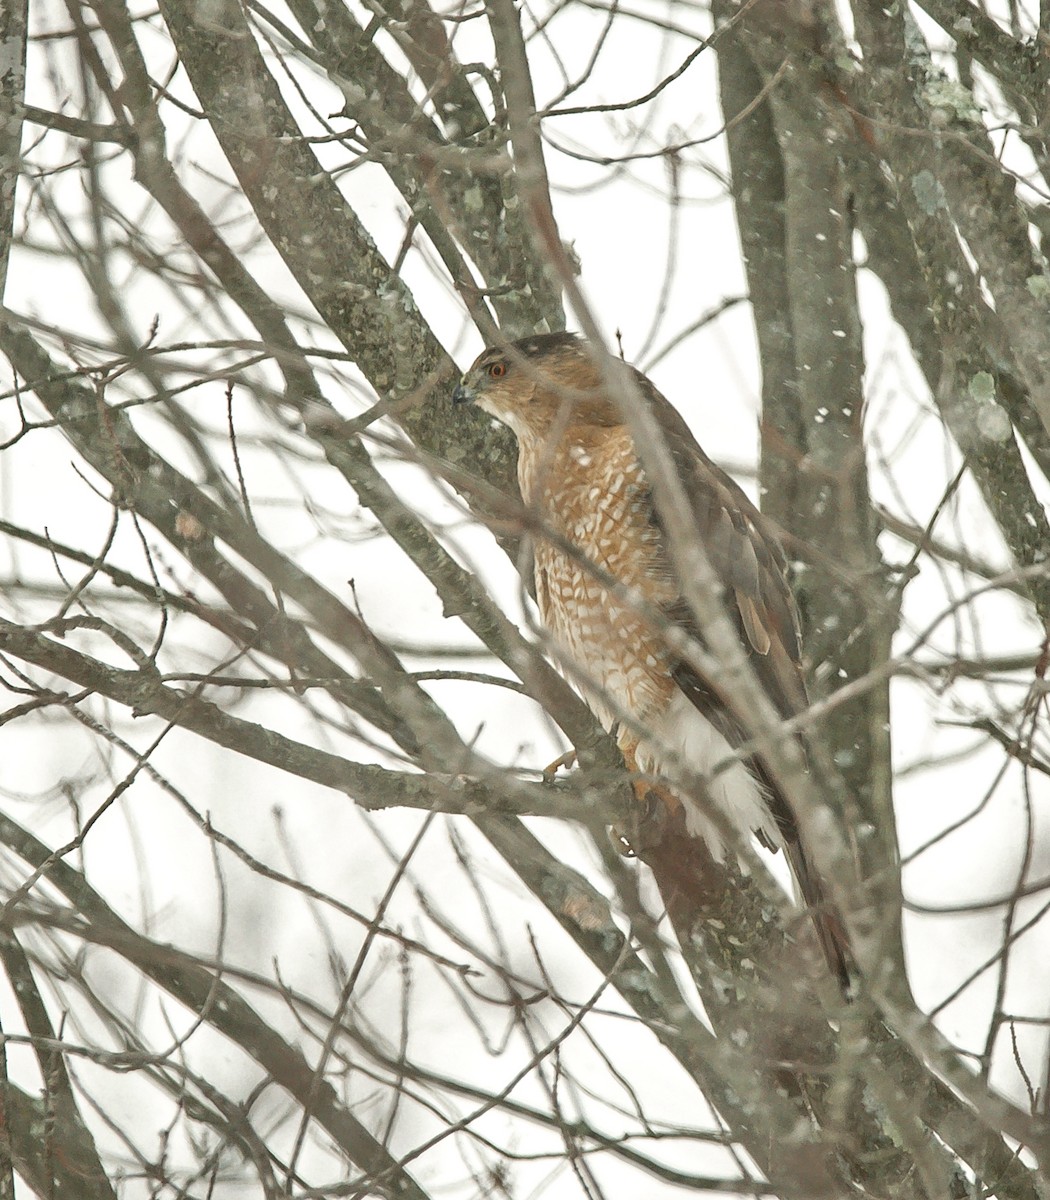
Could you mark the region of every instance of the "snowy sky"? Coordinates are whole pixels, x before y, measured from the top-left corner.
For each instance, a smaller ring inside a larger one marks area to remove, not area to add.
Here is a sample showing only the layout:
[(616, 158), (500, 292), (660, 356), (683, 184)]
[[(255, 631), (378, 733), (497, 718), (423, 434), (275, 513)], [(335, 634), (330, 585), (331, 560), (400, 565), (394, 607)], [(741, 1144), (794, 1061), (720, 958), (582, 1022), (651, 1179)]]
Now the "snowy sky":
[[(550, 118), (545, 127), (557, 218), (582, 265), (582, 286), (606, 335), (621, 331), (625, 356), (646, 368), (681, 330), (745, 289), (732, 207), (724, 192), (725, 148), (718, 137), (682, 157), (677, 206), (667, 204), (670, 175), (665, 159), (642, 159), (618, 173), (555, 149), (612, 155), (719, 132), (714, 54), (704, 52), (658, 101), (627, 113)], [(384, 888), (392, 866), (380, 839), (402, 848), (419, 825), (417, 814), (391, 813), (367, 821), (342, 798), (175, 733), (155, 760), (197, 807), (263, 857), (366, 910)], [(98, 887), (124, 912), (150, 912), (155, 934), (209, 953), (216, 950), (220, 881), (207, 846), (176, 803), (143, 780), (91, 836), (84, 859)], [(376, 630), (399, 640), (461, 644), (464, 633), (442, 618), (434, 592), (384, 539), (317, 537), (312, 523), (280, 506), (299, 496), (300, 480), (282, 475), (271, 454), (253, 450), (246, 456), (247, 479), (265, 530), (341, 597), (352, 577), (363, 614)], [(861, 272), (874, 496), (897, 514), (924, 523), (957, 466), (876, 280)], [(683, 414), (706, 449), (754, 491), (760, 377), (749, 309), (738, 303), (652, 365), (651, 377)], [(277, 958), (288, 983), (323, 994), (331, 951), (352, 957), (353, 934), (342, 924), (274, 891), (234, 862), (224, 861), (229, 957), (249, 965)], [(975, 821), (945, 844), (922, 855), (906, 873), (908, 893), (930, 903), (1005, 891), (1019, 859), (1024, 808), (1019, 774), (1011, 769)], [(40, 432), (0, 458), (0, 486), (7, 516), (72, 544), (100, 546), (111, 509), (84, 484), (62, 439)], [(71, 828), (62, 782), (95, 775), (86, 795), (104, 794), (106, 783), (87, 733), (43, 723), (0, 730), (7, 806), (42, 837), (58, 844)], [(897, 794), (901, 844), (908, 852), (981, 802), (1001, 766), (1001, 755), (982, 753), (902, 775)], [(446, 683), (433, 689), (492, 759), (537, 767), (561, 750), (529, 702), (504, 692)], [(621, 19), (573, 105), (641, 95), (691, 51), (693, 40)], [(963, 918), (909, 918), (907, 930), (917, 996), (933, 1004), (988, 953), (998, 930), (995, 914)], [(22, 248), (13, 255), (5, 303), (12, 309), (88, 335), (106, 335), (88, 288), (67, 261)], [(979, 686), (941, 698), (911, 682), (894, 684), (896, 761), (903, 766), (971, 746), (975, 736), (942, 724), (991, 699)], [(509, 612), (521, 610), (518, 578), (489, 537), (413, 468), (392, 462), (384, 469), (485, 576)], [(171, 294), (118, 255), (112, 262), (133, 328), (144, 338), (156, 314), (165, 341), (215, 335), (225, 317), (180, 309)], [(548, 27), (562, 62), (539, 37), (532, 42), (537, 99), (541, 107), (586, 66), (604, 15), (577, 4)], [(169, 148), (179, 148), (183, 179), (208, 209), (241, 210), (225, 193), (229, 173), (208, 130), (167, 105)], [(340, 176), (343, 191), (388, 257), (394, 257), (404, 233), (403, 207), (377, 166)], [(481, 344), (422, 256), (412, 253), (404, 276), (440, 338), (465, 367)], [(988, 653), (1034, 650), (1035, 625), (1012, 600), (992, 595), (979, 602), (979, 640), (963, 615), (962, 640)], [(475, 902), (444, 820), (429, 832), (417, 872), (438, 888), (446, 913)], [(938, 532), (1001, 564), (1003, 552), (968, 483)], [(57, 46), (37, 43), (30, 62), (30, 101), (49, 108), (76, 93)], [(492, 894), (507, 901), (500, 918), (522, 939), (521, 890), (471, 833), (458, 828)], [(339, 513), (351, 535), (370, 524), (339, 481), (314, 466), (302, 469), (312, 500)], [(903, 640), (944, 606), (946, 581), (929, 565), (908, 591)], [(578, 999), (595, 983), (532, 905), (526, 919), (548, 937), (548, 962)], [(163, 220), (147, 207), (124, 155), (102, 170), (126, 213), (162, 232)], [(948, 1036), (975, 1048), (988, 989), (978, 984), (941, 1017)], [(304, 314), (309, 307), (273, 251), (261, 244), (249, 255), (253, 269), (272, 294)], [(679, 1081), (639, 1045), (624, 1051), (673, 1119)], [(1015, 979), (1016, 1007), (1045, 993), (1049, 960), (1041, 930)], [(77, 236), (88, 236), (80, 179), (72, 173), (52, 183), (54, 199)], [(326, 384), (333, 402), (349, 414), (366, 406), (350, 370), (339, 366)], [(443, 1037), (456, 1006), (449, 995), (416, 1028), (417, 1053)], [(399, 980), (390, 969), (373, 977), (369, 1012), (396, 1011)], [(457, 48), (463, 60), (492, 58), (479, 21), (459, 26)], [(56, 584), (46, 558), (7, 547), (7, 568)], [(462, 1070), (484, 1076), (493, 1061), (470, 1035), (457, 1033)], [(223, 414), (219, 386), (185, 401), (201, 420), (220, 430)], [(26, 225), (26, 239), (42, 247), (55, 243), (52, 222), (37, 208)], [(549, 832), (567, 859), (593, 872), (593, 858), (580, 840)], [(69, 146), (53, 135), (29, 154), (36, 165), (68, 156)], [(420, 915), (407, 889), (392, 918), (416, 927)], [(303, 71), (329, 112), (340, 105), (337, 90)], [(206, 664), (221, 652), (197, 631), (190, 656)], [(259, 697), (242, 709), (257, 721), (284, 709)], [(675, 19), (703, 32), (707, 20), (678, 4)], [(37, 5), (40, 25), (61, 24), (63, 8)], [(890, 561), (906, 561), (908, 549), (888, 537), (882, 548)], [(159, 63), (169, 61), (159, 33), (144, 47)], [(330, 745), (351, 753), (372, 753), (329, 731)], [(331, 335), (300, 323), (305, 338), (335, 347)], [(137, 722), (116, 713), (122, 735), (139, 739)], [(958, 631), (949, 620), (937, 644), (950, 651)], [(142, 562), (129, 532), (117, 553)], [(513, 957), (528, 971), (528, 942), (523, 939)], [(622, 1040), (622, 1020), (609, 1016), (610, 1035)], [(1007, 1064), (1001, 1082), (1015, 1088), (1017, 1076)], [(184, 79), (176, 77), (172, 90), (190, 100)], [(129, 986), (113, 964), (112, 989)], [(346, 152), (327, 149), (328, 163), (342, 162)], [(189, 465), (185, 453), (172, 445), (173, 460)], [(219, 1070), (223, 1050), (207, 1052)]]

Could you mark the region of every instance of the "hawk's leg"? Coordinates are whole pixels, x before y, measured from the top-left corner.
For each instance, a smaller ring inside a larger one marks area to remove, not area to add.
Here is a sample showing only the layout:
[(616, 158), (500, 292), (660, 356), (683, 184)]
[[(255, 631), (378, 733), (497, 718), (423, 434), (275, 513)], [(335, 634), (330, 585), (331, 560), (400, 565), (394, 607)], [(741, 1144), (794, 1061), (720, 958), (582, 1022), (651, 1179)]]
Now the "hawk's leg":
[[(646, 850), (661, 844), (670, 826), (673, 814), (681, 809), (681, 802), (668, 787), (645, 779), (635, 778), (631, 783), (637, 803), (628, 822), (613, 827), (611, 833), (615, 844), (622, 854), (631, 857), (644, 857)], [(632, 774), (639, 775), (634, 745), (621, 745), (625, 763)]]

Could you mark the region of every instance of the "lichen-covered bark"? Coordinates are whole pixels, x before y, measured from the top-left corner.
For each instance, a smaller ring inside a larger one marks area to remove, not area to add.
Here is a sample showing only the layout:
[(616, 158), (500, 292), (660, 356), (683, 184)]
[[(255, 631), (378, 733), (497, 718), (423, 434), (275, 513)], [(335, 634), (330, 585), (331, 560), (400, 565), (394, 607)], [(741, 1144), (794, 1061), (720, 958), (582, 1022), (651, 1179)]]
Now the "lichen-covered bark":
[[(720, 74), (737, 213), (761, 357), (763, 380), (762, 505), (790, 536), (789, 553), (806, 564), (796, 576), (813, 697), (824, 697), (878, 669), (888, 658), (897, 615), (876, 540), (877, 529), (868, 494), (863, 427), (863, 354), (852, 250), (851, 202), (841, 161), (840, 136), (826, 109), (825, 85), (813, 27), (794, 24), (789, 10), (761, 5), (718, 41)], [(813, 733), (815, 742), (828, 747), (858, 806), (863, 826), (851, 831), (867, 878), (880, 881), (878, 910), (887, 951), (899, 961), (899, 898), (886, 866), (897, 858), (890, 771), (888, 680), (883, 680), (858, 699), (835, 708)], [(754, 107), (765, 86), (769, 95)]]
[(20, 171), (20, 156), (23, 104), (25, 96), (25, 76), (28, 0), (11, 0), (0, 7), (0, 303), (4, 297), (15, 212), (15, 194)]
[[(865, 72), (845, 79), (854, 105), (879, 119), (869, 131), (877, 152), (891, 168), (896, 203), (905, 218), (937, 343), (930, 343), (927, 320), (908, 321), (932, 395), (1019, 567), (1042, 565), (1050, 535), (1050, 524), (1030, 482), (1015, 440), (1011, 410), (1030, 409), (1025, 418), (1046, 421), (1040, 394), (1046, 349), (1046, 310), (1033, 310), (1034, 293), (1020, 280), (1035, 269), (1028, 237), (1021, 237), (1012, 186), (1002, 183), (989, 190), (985, 164), (969, 165), (974, 151), (958, 138), (932, 132), (929, 139), (918, 139), (906, 131), (931, 127), (930, 118), (915, 99), (929, 64), (909, 51), (902, 14), (869, 2), (857, 5), (857, 29), (866, 47)], [(969, 247), (997, 283), (1006, 308), (991, 315), (958, 242), (957, 226), (974, 237)], [(907, 319), (915, 305), (892, 280), (902, 264), (884, 255), (877, 260), (899, 316)], [(1050, 620), (1050, 579), (1035, 574), (1027, 582), (1042, 621)], [(1023, 285), (1027, 298), (1022, 302), (1017, 293)]]
[(398, 415), (407, 432), (429, 452), (455, 463), (469, 462), (476, 471), (513, 494), (516, 488), (514, 439), (494, 434), (490, 423), (477, 413), (454, 413), (448, 396), (456, 370), (421, 316), (407, 287), (378, 252), (374, 242), (302, 137), (265, 63), (239, 5), (231, 1), (207, 8), (166, 3), (161, 7), (184, 67), (228, 160), (267, 235), (323, 319), (344, 344), (381, 399), (393, 403), (418, 390), (421, 381), (432, 381), (416, 405)]
[[(371, 416), (395, 410), (423, 465), (494, 515), (508, 538), (535, 531), (535, 517), (516, 502), (513, 441), (479, 415), (446, 403), (454, 369), (391, 261), (383, 256), (304, 136), (294, 70), (307, 61), (342, 91), (339, 118), (318, 107), (308, 124), (353, 123), (352, 151), (382, 166), (485, 339), (561, 326), (563, 288), (586, 329), (595, 329), (558, 231), (529, 66), (528, 13), (503, 0), (461, 20), (488, 20), (496, 61), (463, 66), (454, 51), (457, 22), (419, 0), (391, 0), (359, 20), (345, 6), (288, 0), (295, 29), (279, 11), (227, 1), (161, 4), (173, 46), (260, 228), (379, 396), (380, 406), (357, 422), (340, 422), (320, 398), (315, 366), (289, 318), (235, 249), (239, 228), (209, 215), (165, 141), (166, 94), (142, 53), (162, 24), (107, 0), (71, 15), (84, 75), (110, 108), (103, 121), (5, 105), (1, 237), (10, 235), (19, 112), (57, 136), (87, 139), (84, 180), (111, 148), (209, 272), (197, 293), (251, 320), (282, 381), (260, 387), (254, 415), (280, 413), (273, 444), (322, 473), (334, 469), (456, 616), (513, 671), (578, 747), (583, 768), (557, 784), (540, 784), (482, 759), (429, 684), (442, 672), (412, 672), (351, 606), (268, 540), (240, 472), (231, 388), (229, 442), (216, 453), (166, 386), (176, 371), (126, 335), (107, 251), (80, 261), (113, 335), (114, 363), (101, 371), (77, 341), (3, 317), (0, 342), (35, 409), (21, 436), (59, 435), (109, 491), (114, 525), (134, 522), (147, 556), (177, 559), (152, 578), (9, 520), (0, 533), (87, 573), (57, 598), (59, 616), (39, 624), (0, 620), (0, 650), (18, 696), (4, 724), (53, 707), (90, 724), (106, 705), (251, 760), (349, 796), (365, 808), (457, 813), (474, 823), (598, 975), (594, 998), (612, 987), (704, 1098), (784, 1200), (864, 1194), (935, 1200), (973, 1190), (1037, 1200), (1050, 1154), (1043, 1124), (992, 1092), (926, 1025), (902, 985), (886, 686), (898, 588), (885, 580), (867, 486), (862, 413), (864, 373), (852, 246), (855, 221), (941, 412), (1020, 565), (1037, 568), (1049, 538), (1013, 430), (1046, 466), (1045, 284), (1028, 217), (960, 87), (946, 86), (919, 51), (902, 9), (857, 2), (863, 58), (851, 62), (822, 3), (716, 3), (722, 91), (738, 220), (763, 369), (762, 490), (796, 564), (820, 723), (809, 731), (809, 770), (744, 664), (665, 460), (639, 417), (639, 446), (675, 519), (675, 557), (706, 640), (679, 649), (708, 665), (735, 716), (762, 740), (847, 914), (865, 973), (848, 1002), (831, 988), (807, 919), (754, 863), (750, 876), (713, 861), (677, 827), (635, 848), (658, 882), (675, 938), (643, 902), (637, 863), (624, 863), (605, 842), (603, 824), (646, 825), (609, 739), (408, 495), (400, 495), (359, 437)], [(421, 1197), (424, 1187), (332, 1086), (357, 1049), (326, 1065), (284, 1043), (246, 1002), (247, 976), (156, 942), (116, 919), (71, 863), (0, 814), (0, 845), (30, 873), (0, 917), (0, 955), (39, 1053), (54, 1040), (42, 1007), (5, 917), (115, 956), (253, 1059), (358, 1170), (348, 1188)], [(50, 1150), (81, 1164), (84, 1195), (111, 1194), (75, 1111), (55, 1103), (64, 1085), (55, 1073), (45, 1105), (2, 1082), (0, 1140), (32, 1185), (74, 1195), (61, 1170), (48, 1179)], [(965, 4), (928, 0), (923, 6), (1001, 82), (1044, 173), (1047, 58)], [(256, 723), (225, 702), (238, 677), (159, 671), (180, 652), (169, 617), (222, 639), (222, 654), (259, 669), (249, 684), (316, 720), (317, 744), (277, 720)], [(528, 1117), (583, 1146), (698, 1191), (718, 1184), (656, 1162), (566, 1116), (557, 1099)], [(91, 611), (90, 576), (128, 593), (162, 631), (151, 650)], [(268, 1195), (282, 1188), (246, 1109), (216, 1114), (208, 1117), (255, 1165)], [(276, 979), (271, 995), (311, 1015), (308, 1037), (358, 1046), (350, 1010), (311, 1008)], [(587, 827), (601, 878), (571, 868), (542, 839), (555, 819)], [(407, 1035), (374, 1080), (398, 1108), (402, 1086), (433, 1086)], [(539, 931), (526, 969), (507, 955), (507, 1010), (529, 1028), (521, 979), (547, 976), (549, 945)], [(164, 419), (190, 449), (199, 479), (152, 437)], [(553, 986), (535, 1001), (583, 1018), (588, 1005)], [(106, 728), (107, 746), (135, 760), (115, 794), (150, 762)], [(402, 764), (354, 761), (355, 737)], [(52, 1120), (50, 1148), (32, 1141), (40, 1112)], [(556, 1063), (559, 1093), (572, 1086), (571, 1053)], [(1048, 582), (1029, 580), (1041, 614), (1050, 612)], [(707, 1023), (697, 1018), (682, 964), (702, 996)], [(232, 845), (195, 814), (216, 853)], [(24, 23), (24, 8), (6, 7), (0, 19)], [(852, 685), (850, 703), (833, 705), (840, 685)], [(37, 904), (36, 872), (53, 904)]]

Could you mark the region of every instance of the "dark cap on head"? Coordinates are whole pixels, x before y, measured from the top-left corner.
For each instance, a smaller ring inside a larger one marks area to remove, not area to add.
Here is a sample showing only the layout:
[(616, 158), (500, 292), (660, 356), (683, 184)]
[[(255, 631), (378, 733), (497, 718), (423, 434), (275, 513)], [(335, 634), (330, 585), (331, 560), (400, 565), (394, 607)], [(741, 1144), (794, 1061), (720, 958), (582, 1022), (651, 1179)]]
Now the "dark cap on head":
[(477, 398), (477, 391), (467, 383), (468, 378), (482, 365), (502, 358), (512, 360), (516, 358), (537, 361), (562, 351), (573, 351), (583, 346), (581, 336), (574, 333), (562, 331), (553, 333), (536, 334), (511, 342), (486, 348), (478, 357), (453, 390), (451, 397), (453, 404), (464, 404), (474, 402)]

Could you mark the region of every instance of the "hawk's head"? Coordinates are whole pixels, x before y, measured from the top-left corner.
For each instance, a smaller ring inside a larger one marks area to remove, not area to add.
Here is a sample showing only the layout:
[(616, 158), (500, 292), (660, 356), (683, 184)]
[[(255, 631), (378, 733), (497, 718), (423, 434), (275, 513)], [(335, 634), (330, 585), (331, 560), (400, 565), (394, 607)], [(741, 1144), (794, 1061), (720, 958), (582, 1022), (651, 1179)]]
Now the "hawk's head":
[(485, 350), (464, 375), (452, 394), (454, 404), (473, 402), (522, 436), (540, 437), (556, 423), (563, 429), (567, 424), (616, 425), (623, 424), (617, 406), (603, 394), (600, 375), (584, 341), (575, 334), (561, 332), (533, 336)]

